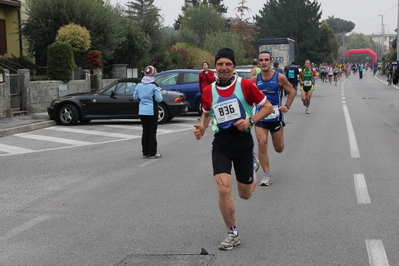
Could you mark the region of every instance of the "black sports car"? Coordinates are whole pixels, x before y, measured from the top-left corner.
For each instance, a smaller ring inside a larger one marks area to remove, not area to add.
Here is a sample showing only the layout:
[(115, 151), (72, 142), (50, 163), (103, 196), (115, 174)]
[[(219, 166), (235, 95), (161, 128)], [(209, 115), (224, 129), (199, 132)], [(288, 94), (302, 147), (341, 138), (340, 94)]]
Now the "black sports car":
[[(139, 118), (138, 112), (139, 108), (139, 101), (133, 100), (133, 93), (137, 84), (142, 80), (138, 78), (125, 78), (120, 79), (100, 90), (95, 92), (71, 94), (60, 97), (52, 101), (47, 109), (50, 119), (55, 120), (60, 124), (67, 125), (74, 125), (79, 121), (84, 124), (94, 119), (124, 119)], [(164, 123), (171, 120), (174, 117), (187, 113), (189, 104), (186, 100), (186, 95), (182, 92), (161, 90), (163, 98), (163, 101), (159, 103), (159, 123)]]

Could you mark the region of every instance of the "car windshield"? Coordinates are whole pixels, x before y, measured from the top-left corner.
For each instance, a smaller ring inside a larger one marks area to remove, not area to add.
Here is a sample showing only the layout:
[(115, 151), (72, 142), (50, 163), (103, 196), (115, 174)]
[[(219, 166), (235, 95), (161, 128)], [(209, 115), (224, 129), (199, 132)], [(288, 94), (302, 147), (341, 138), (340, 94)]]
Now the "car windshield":
[(133, 82), (122, 82), (118, 83), (113, 83), (107, 86), (98, 92), (98, 94), (107, 95), (111, 95), (112, 91), (113, 92), (119, 95), (126, 94), (133, 94), (136, 86), (137, 86), (137, 83)]

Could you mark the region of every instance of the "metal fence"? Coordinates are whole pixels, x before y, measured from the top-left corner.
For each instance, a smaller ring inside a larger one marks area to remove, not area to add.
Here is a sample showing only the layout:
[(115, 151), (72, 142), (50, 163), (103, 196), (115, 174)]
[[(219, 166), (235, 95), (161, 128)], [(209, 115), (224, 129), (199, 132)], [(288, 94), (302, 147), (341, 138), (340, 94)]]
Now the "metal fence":
[(11, 105), (11, 109), (17, 111), (21, 110), (22, 104), (22, 99), (21, 90), (19, 85), (19, 81), (18, 74), (10, 74), (10, 87)]

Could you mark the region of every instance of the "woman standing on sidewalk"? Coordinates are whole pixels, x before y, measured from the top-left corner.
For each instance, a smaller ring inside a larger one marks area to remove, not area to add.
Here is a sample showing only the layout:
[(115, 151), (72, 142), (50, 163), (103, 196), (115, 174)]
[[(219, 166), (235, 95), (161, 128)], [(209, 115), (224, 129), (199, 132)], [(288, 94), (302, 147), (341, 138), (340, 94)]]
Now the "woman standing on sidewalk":
[(137, 85), (133, 95), (134, 99), (140, 101), (139, 108), (139, 114), (143, 129), (142, 136), (142, 149), (143, 157), (153, 159), (162, 157), (162, 155), (157, 153), (157, 144), (156, 135), (158, 123), (158, 103), (162, 101), (163, 99), (160, 88), (156, 85), (154, 77), (156, 70), (152, 65), (146, 67), (144, 72), (145, 74), (141, 81), (142, 82)]

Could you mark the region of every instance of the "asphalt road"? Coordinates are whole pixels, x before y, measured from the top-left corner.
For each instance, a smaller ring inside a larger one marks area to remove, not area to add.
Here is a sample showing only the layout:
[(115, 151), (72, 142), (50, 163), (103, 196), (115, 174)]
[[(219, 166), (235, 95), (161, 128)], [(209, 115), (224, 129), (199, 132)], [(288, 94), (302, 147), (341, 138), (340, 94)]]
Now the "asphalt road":
[[(162, 159), (141, 159), (140, 122), (98, 122), (71, 127), (56, 126), (0, 138), (0, 265), (116, 265), (130, 254), (199, 254), (202, 247), (216, 256), (212, 266), (233, 265), (326, 265), (374, 266), (399, 265), (399, 181), (397, 177), (399, 156), (399, 89), (387, 86), (382, 77), (375, 78), (368, 71), (361, 80), (356, 76), (341, 79), (337, 86), (317, 82), (310, 108), (310, 114), (305, 114), (299, 94), (286, 116), (285, 139), (286, 146), (283, 153), (278, 154), (269, 147), (272, 178), (272, 185), (268, 187), (257, 187), (250, 201), (239, 199), (234, 185), (234, 199), (236, 206), (237, 225), (241, 236), (241, 244), (229, 252), (217, 250), (219, 243), (224, 239), (226, 232), (218, 207), (216, 186), (212, 176), (210, 152), (212, 136), (210, 128), (202, 140), (195, 140), (191, 126), (197, 122), (197, 115), (176, 118), (167, 124), (159, 126), (158, 143)], [(157, 265), (150, 262), (142, 265)]]

